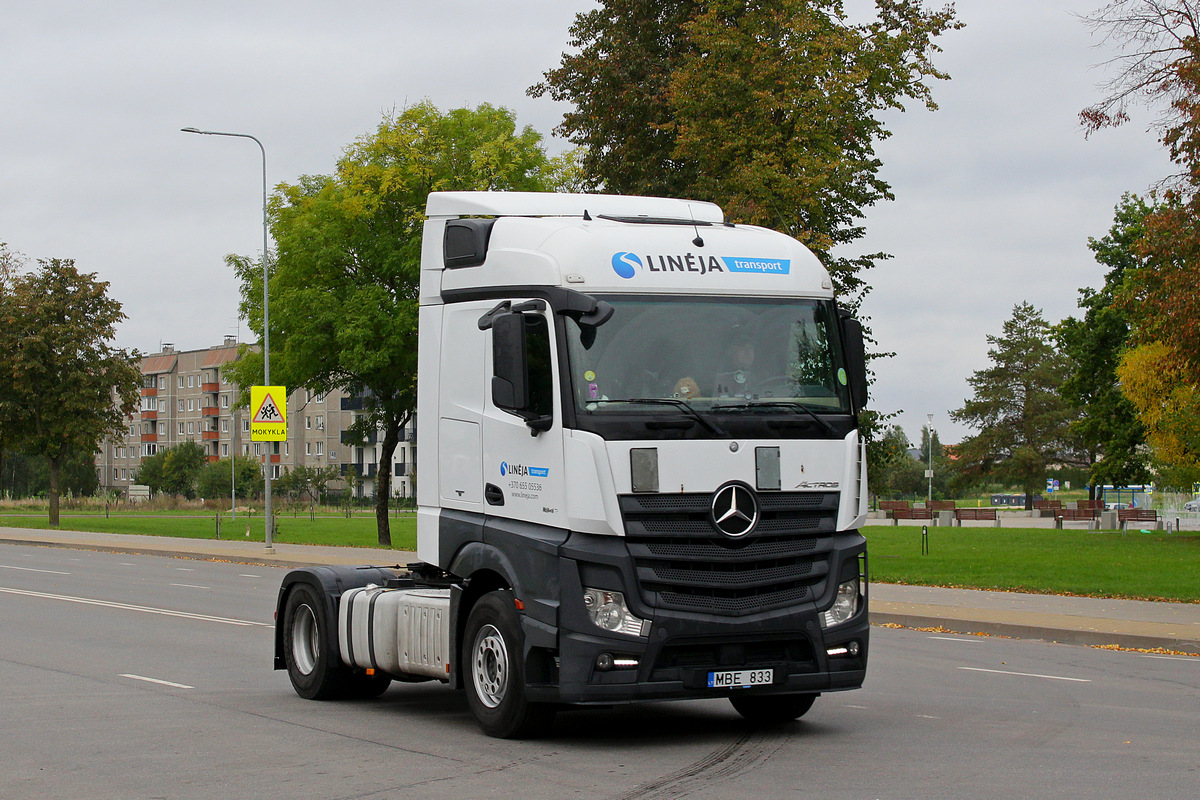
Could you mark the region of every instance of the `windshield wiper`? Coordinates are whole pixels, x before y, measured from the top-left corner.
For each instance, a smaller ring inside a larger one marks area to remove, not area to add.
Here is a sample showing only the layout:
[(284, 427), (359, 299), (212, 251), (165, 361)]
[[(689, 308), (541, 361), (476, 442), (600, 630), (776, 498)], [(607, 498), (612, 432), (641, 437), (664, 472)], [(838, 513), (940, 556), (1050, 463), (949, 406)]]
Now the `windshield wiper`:
[(673, 405), (679, 408), (700, 423), (713, 434), (719, 436), (727, 436), (726, 432), (685, 401), (674, 398), (631, 398), (627, 399), (611, 399), (592, 401), (588, 403), (617, 403)]
[(782, 408), (803, 411), (823, 427), (831, 435), (836, 437), (836, 432), (832, 425), (817, 414), (815, 410), (809, 406), (800, 402), (770, 401), (757, 402), (712, 406), (711, 411), (726, 411), (747, 410), (765, 408)]

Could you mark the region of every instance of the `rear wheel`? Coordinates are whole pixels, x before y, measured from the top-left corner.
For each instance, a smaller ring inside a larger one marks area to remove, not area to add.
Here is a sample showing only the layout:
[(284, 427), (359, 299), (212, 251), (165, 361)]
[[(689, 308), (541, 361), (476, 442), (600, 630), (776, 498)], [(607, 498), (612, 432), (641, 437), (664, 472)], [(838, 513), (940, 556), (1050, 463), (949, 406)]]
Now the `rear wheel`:
[(819, 694), (779, 694), (774, 695), (735, 695), (730, 698), (731, 703), (736, 711), (744, 718), (754, 723), (771, 724), (789, 722), (801, 717), (810, 710)]
[(337, 696), (346, 676), (336, 652), (330, 653), (327, 646), (329, 622), (324, 605), (316, 590), (305, 584), (297, 584), (289, 594), (284, 613), (284, 655), (289, 677), (295, 690), (302, 698), (318, 700), (331, 699)]
[(464, 640), (464, 653), (467, 659), (465, 682), (469, 707), (484, 732), (497, 738), (523, 738), (537, 735), (548, 728), (555, 714), (555, 706), (528, 702), (525, 692), (525, 678), (523, 664), (523, 639), (512, 595), (506, 591), (494, 591), (482, 597), (471, 610), (466, 625)]

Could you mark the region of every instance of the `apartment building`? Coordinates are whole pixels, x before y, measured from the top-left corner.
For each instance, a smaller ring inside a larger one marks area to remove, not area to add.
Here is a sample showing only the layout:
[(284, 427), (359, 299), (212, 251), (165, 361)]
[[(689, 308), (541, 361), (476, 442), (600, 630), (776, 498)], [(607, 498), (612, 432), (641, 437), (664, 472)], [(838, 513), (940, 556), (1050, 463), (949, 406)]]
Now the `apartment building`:
[[(363, 399), (337, 391), (320, 396), (303, 389), (291, 392), (288, 398), (288, 436), (286, 442), (250, 442), (250, 411), (236, 406), (239, 388), (227, 375), (228, 366), (237, 358), (238, 342), (228, 336), (223, 343), (203, 350), (176, 351), (171, 344), (163, 344), (161, 352), (143, 357), (141, 364), (142, 380), (140, 404), (121, 436), (105, 441), (95, 461), (101, 487), (126, 493), (135, 480), (141, 459), (189, 440), (200, 444), (210, 462), (238, 453), (259, 459), (275, 480), (297, 465), (337, 467), (344, 477), (353, 473), (358, 479), (349, 481), (357, 496), (372, 496), (375, 490), (381, 434), (373, 431), (361, 447), (346, 434), (363, 410)], [(415, 422), (406, 427), (394, 455), (392, 493), (400, 498), (413, 496), (416, 451)]]

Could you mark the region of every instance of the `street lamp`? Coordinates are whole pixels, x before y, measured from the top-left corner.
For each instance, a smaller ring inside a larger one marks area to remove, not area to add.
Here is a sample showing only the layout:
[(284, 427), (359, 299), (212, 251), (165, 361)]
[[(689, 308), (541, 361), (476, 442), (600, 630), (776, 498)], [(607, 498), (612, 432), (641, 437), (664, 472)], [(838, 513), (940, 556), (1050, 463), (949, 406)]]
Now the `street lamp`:
[(926, 475), (929, 481), (928, 498), (928, 504), (931, 508), (932, 496), (933, 462), (934, 434), (932, 423), (933, 419), (933, 413), (927, 414), (928, 424), (929, 466)]
[[(263, 233), (263, 331), (264, 385), (271, 386), (270, 375), (269, 340), (268, 249), (268, 201), (266, 160), (265, 149), (260, 140), (250, 134), (222, 132), (201, 130), (193, 127), (181, 128), (182, 132), (204, 135), (212, 135), (251, 139), (259, 146), (262, 157), (262, 192), (263, 198), (262, 211)], [(273, 553), (273, 519), (270, 449), (269, 447), (264, 469), (265, 487), (265, 546), (268, 553)]]

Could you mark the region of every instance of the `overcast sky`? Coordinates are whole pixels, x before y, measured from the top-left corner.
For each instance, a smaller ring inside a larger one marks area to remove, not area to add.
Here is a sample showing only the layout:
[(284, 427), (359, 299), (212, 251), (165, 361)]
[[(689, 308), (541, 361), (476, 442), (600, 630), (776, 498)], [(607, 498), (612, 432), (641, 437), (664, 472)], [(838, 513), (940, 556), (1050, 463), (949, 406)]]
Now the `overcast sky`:
[[(181, 134), (182, 127), (254, 134), (266, 145), (269, 185), (331, 171), (346, 144), (374, 130), (385, 112), (427, 98), (443, 110), (485, 102), (510, 107), (557, 152), (567, 144), (549, 137), (564, 107), (524, 92), (560, 60), (574, 13), (595, 7), (589, 0), (377, 0), (169, 3), (0, 0), (0, 240), (32, 259), (60, 256), (107, 281), (130, 318), (119, 328), (117, 345), (155, 353), (165, 341), (181, 349), (205, 348), (238, 331), (236, 279), (222, 261), (225, 254), (261, 252), (261, 156), (253, 141)], [(1077, 111), (1095, 101), (1105, 71), (1093, 67), (1110, 57), (1074, 15), (1093, 12), (1103, 0), (961, 0), (955, 5), (967, 28), (945, 35), (937, 62), (953, 79), (933, 86), (940, 109), (932, 114), (921, 107), (887, 117), (894, 136), (878, 148), (897, 199), (869, 212), (864, 250), (883, 250), (896, 256), (867, 277), (874, 289), (864, 305), (881, 345), (898, 355), (876, 369), (875, 406), (893, 412), (915, 441), (931, 412), (943, 443), (970, 434), (947, 416), (969, 396), (968, 376), (987, 365), (987, 334), (999, 334), (1014, 305), (1028, 299), (1053, 322), (1075, 313), (1078, 287), (1100, 285), (1103, 273), (1087, 248), (1087, 237), (1105, 234), (1122, 191), (1144, 192), (1171, 169), (1145, 118), (1084, 140)]]

